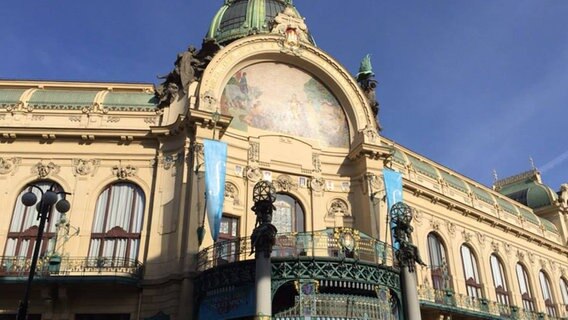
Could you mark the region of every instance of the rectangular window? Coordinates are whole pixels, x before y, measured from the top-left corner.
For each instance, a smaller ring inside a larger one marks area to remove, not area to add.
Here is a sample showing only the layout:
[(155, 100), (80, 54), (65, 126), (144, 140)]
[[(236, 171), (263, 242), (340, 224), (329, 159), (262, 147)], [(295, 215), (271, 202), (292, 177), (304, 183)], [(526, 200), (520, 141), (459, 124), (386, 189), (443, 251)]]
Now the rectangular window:
[(219, 237), (215, 246), (215, 252), (217, 264), (221, 264), (225, 263), (238, 261), (239, 252), (238, 249), (238, 238), (239, 218), (227, 215), (223, 215), (221, 221), (220, 226)]

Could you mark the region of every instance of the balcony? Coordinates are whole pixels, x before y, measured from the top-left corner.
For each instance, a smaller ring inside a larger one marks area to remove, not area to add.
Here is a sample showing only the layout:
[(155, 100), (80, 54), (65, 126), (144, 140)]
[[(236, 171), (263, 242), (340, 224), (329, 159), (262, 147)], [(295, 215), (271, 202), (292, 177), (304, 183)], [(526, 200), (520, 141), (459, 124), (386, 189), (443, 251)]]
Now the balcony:
[[(354, 261), (384, 266), (392, 266), (392, 247), (383, 242), (377, 240), (350, 228), (331, 228), (312, 232), (278, 234), (273, 248), (272, 261), (297, 259), (322, 258), (333, 260), (341, 260), (350, 259)], [(203, 271), (230, 263), (254, 259), (254, 255), (251, 255), (251, 241), (249, 236), (231, 240), (221, 241), (199, 252), (197, 260), (198, 271)]]
[[(277, 234), (271, 258), (272, 269), (271, 273), (273, 310), (276, 319), (302, 319), (309, 314), (315, 318), (325, 319), (396, 319), (401, 296), (398, 270), (392, 264), (392, 247), (355, 230), (348, 228), (331, 228), (312, 232)], [(251, 239), (246, 237), (225, 241), (221, 241), (201, 251), (197, 257), (197, 268), (200, 273), (196, 279), (196, 290), (200, 307), (200, 319), (239, 318), (254, 315), (254, 308), (249, 310), (234, 308), (221, 315), (217, 309), (221, 306), (229, 308), (236, 300), (248, 302), (243, 305), (253, 306), (255, 270), (254, 254), (251, 254)], [(303, 290), (311, 285), (311, 290)], [(308, 311), (306, 304), (310, 306)]]
[[(112, 279), (128, 283), (137, 282), (142, 278), (142, 264), (135, 260), (119, 258), (81, 257), (46, 257), (38, 260), (35, 277), (39, 281), (70, 281), (77, 280), (84, 281), (90, 279), (94, 281), (106, 279)], [(18, 282), (25, 281), (28, 275), (31, 263), (31, 258), (8, 256), (2, 256), (0, 259), (0, 282)]]
[(446, 312), (455, 315), (451, 318), (459, 318), (455, 316), (462, 316), (463, 319), (484, 319), (539, 320), (559, 320), (568, 318), (555, 317), (540, 313), (528, 311), (517, 307), (500, 304), (496, 302), (485, 299), (477, 299), (461, 294), (457, 294), (450, 290), (437, 290), (427, 286), (421, 286), (418, 290), (419, 298), (422, 306)]

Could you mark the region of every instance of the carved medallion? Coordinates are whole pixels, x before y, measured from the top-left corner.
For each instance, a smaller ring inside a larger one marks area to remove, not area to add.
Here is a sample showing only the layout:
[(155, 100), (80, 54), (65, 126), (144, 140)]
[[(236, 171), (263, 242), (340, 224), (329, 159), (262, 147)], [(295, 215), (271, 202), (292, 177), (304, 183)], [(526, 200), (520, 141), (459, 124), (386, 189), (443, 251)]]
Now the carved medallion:
[(131, 165), (124, 166), (118, 165), (119, 166), (114, 166), (112, 169), (113, 173), (117, 178), (122, 180), (130, 178), (136, 175), (138, 169)]
[(4, 175), (7, 174), (12, 173), (21, 162), (21, 158), (8, 158), (0, 157), (0, 175)]
[(325, 184), (325, 180), (322, 178), (317, 178), (315, 177), (310, 180), (310, 187), (313, 191), (317, 192), (321, 192), (324, 190)]
[(37, 174), (38, 177), (42, 179), (47, 177), (52, 174), (57, 174), (60, 170), (60, 166), (57, 165), (52, 162), (51, 162), (47, 164), (43, 164), (41, 161), (34, 166), (33, 166), (31, 170), (33, 174)]
[(298, 188), (298, 184), (293, 181), (293, 180), (290, 176), (286, 175), (281, 175), (272, 183), (274, 183), (274, 187), (279, 191), (289, 192), (290, 191), (295, 190)]
[(256, 182), (260, 180), (262, 177), (262, 173), (260, 169), (255, 165), (251, 165), (246, 167), (246, 175), (245, 175), (248, 180), (252, 182)]
[(93, 173), (96, 168), (100, 163), (100, 161), (95, 159), (85, 160), (87, 159), (75, 159), (73, 160), (74, 170), (74, 175), (77, 176), (77, 175), (84, 176), (88, 175), (92, 173)]
[(332, 217), (342, 216), (351, 216), (351, 213), (349, 212), (347, 202), (341, 199), (334, 199), (330, 204), (328, 211), (328, 215)]
[(226, 182), (225, 187), (225, 198), (232, 199), (234, 205), (239, 205), (239, 194), (238, 189), (235, 184), (234, 184), (231, 182)]

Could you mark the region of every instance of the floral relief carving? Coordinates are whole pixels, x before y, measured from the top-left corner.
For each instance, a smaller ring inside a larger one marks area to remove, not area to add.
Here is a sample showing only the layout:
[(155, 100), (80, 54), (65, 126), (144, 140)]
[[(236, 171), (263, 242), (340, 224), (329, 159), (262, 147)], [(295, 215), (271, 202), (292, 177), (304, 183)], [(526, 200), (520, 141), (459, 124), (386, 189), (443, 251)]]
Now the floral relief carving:
[(448, 231), (451, 237), (453, 237), (455, 235), (456, 231), (456, 226), (453, 222), (449, 221), (447, 221), (446, 224)]
[(519, 261), (524, 261), (525, 257), (525, 254), (523, 252), (519, 251), (517, 251), (516, 257), (517, 257)]
[(158, 163), (166, 170), (167, 170), (171, 169), (174, 165), (178, 164), (183, 158), (183, 152), (178, 152), (180, 153), (176, 153), (159, 157)]
[(315, 177), (310, 180), (310, 187), (313, 191), (318, 192), (318, 193), (323, 191), (325, 186), (325, 180), (322, 178), (317, 178)]
[(119, 166), (115, 166), (112, 168), (113, 174), (118, 177), (117, 178), (122, 180), (130, 178), (136, 175), (137, 173), (137, 168), (131, 165), (124, 166), (118, 165)]
[(52, 174), (57, 174), (60, 170), (60, 166), (57, 165), (52, 162), (47, 163), (49, 164), (43, 164), (40, 160), (36, 165), (32, 167), (32, 173), (37, 175), (40, 178), (45, 178)]
[(496, 241), (492, 241), (491, 244), (492, 251), (498, 253), (500, 249), (500, 243)]
[(274, 187), (275, 187), (277, 191), (282, 191), (287, 192), (298, 189), (298, 184), (294, 182), (294, 181), (290, 176), (286, 175), (280, 175), (274, 182)]
[(316, 153), (313, 153), (312, 156), (312, 163), (314, 172), (318, 172), (317, 173), (321, 172), (321, 164), (320, 155)]
[(463, 238), (465, 242), (470, 243), (471, 243), (472, 239), (472, 237), (473, 237), (471, 232), (464, 230), (462, 233)]
[(507, 255), (510, 255), (512, 251), (512, 245), (507, 242), (503, 242), (503, 246), (504, 250)]
[(228, 198), (233, 200), (233, 205), (239, 205), (239, 193), (238, 189), (235, 184), (231, 183), (232, 182), (227, 182), (225, 185), (225, 198)]
[(100, 161), (95, 159), (85, 160), (87, 159), (74, 159), (73, 161), (74, 169), (73, 167), (74, 174), (75, 176), (79, 175), (81, 176), (85, 176), (93, 173), (100, 163)]
[(259, 160), (259, 154), (260, 144), (256, 142), (250, 142), (250, 147), (248, 151), (248, 160), (252, 162), (258, 162)]
[(434, 219), (432, 219), (431, 222), (431, 226), (433, 230), (438, 231), (440, 230), (440, 222), (438, 220)]
[(483, 233), (479, 232), (475, 233), (477, 234), (477, 239), (481, 247), (484, 247), (485, 245), (486, 239), (486, 235)]
[(83, 113), (87, 114), (96, 113), (102, 114), (106, 114), (108, 113), (108, 109), (104, 107), (100, 104), (98, 103), (94, 103), (93, 105), (88, 107), (84, 107), (82, 110)]
[(0, 157), (0, 175), (3, 175), (8, 174), (14, 172), (17, 167), (21, 162), (21, 158), (8, 158)]
[(536, 259), (536, 257), (534, 253), (530, 252), (528, 254), (528, 258), (531, 263), (534, 263)]
[(348, 207), (347, 202), (341, 199), (334, 199), (330, 204), (330, 206), (328, 210), (328, 215), (332, 217), (341, 216), (349, 216), (351, 215), (348, 209)]
[(424, 216), (424, 214), (419, 210), (415, 210), (414, 213), (414, 221), (415, 221), (417, 225), (422, 225), (423, 220)]
[(262, 173), (259, 167), (258, 166), (253, 164), (254, 165), (251, 165), (247, 166), (245, 171), (246, 173), (245, 175), (246, 179), (247, 179), (252, 182), (256, 182), (260, 180), (262, 177)]

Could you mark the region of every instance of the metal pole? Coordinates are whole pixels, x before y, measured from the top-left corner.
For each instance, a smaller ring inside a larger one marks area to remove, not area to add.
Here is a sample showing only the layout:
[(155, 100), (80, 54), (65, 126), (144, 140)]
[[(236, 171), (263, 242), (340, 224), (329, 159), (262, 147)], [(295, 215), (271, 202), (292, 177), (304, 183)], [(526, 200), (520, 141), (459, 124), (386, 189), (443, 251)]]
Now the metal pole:
[(20, 302), (18, 310), (17, 320), (26, 320), (27, 316), (28, 303), (31, 286), (34, 277), (40, 250), (45, 225), (51, 206), (43, 204), (43, 196), (40, 202), (40, 222), (38, 227), (38, 231), (35, 244), (28, 278), (24, 296), (24, 299)]

